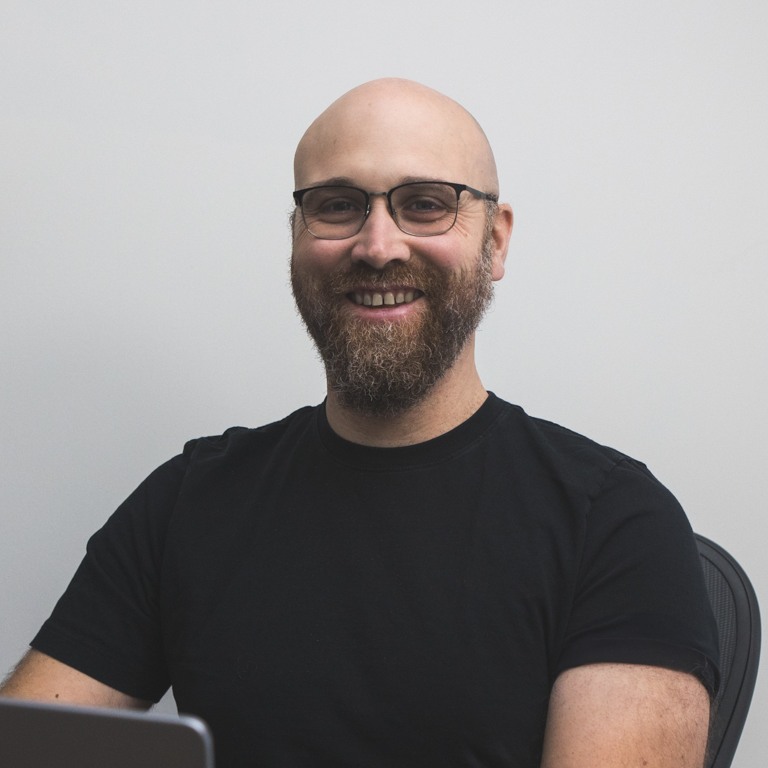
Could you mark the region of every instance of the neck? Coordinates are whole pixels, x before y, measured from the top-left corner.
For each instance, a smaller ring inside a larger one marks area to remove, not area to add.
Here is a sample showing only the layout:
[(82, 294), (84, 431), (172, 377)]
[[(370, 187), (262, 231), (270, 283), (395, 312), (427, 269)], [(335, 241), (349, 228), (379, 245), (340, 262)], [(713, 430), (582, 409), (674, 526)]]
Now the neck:
[(333, 391), (329, 388), (326, 404), (326, 414), (331, 428), (341, 437), (355, 443), (376, 447), (397, 447), (416, 444), (435, 438), (449, 431), (465, 421), (476, 412), (488, 396), (475, 367), (473, 346), (470, 341), (462, 355), (422, 401), (400, 414), (393, 416), (372, 416), (346, 407), (341, 404)]

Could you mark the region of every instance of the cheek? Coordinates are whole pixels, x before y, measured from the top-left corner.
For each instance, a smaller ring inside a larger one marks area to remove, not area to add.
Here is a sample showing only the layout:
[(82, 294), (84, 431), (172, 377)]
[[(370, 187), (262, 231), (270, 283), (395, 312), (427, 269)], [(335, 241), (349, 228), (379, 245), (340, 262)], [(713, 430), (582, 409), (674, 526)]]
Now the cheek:
[(330, 269), (338, 265), (345, 257), (345, 248), (341, 245), (340, 241), (318, 240), (304, 230), (294, 236), (292, 254), (294, 263), (305, 269), (311, 270), (315, 269), (322, 270)]
[(452, 229), (444, 235), (425, 239), (430, 241), (423, 249), (430, 254), (430, 261), (448, 270), (452, 270), (465, 268), (478, 261), (482, 248), (484, 233), (484, 219), (477, 216), (466, 215), (462, 216), (461, 211)]
[(422, 256), (427, 262), (440, 269), (450, 272), (465, 268), (471, 263), (476, 262), (480, 251), (480, 245), (476, 237), (460, 231), (454, 232), (455, 228), (449, 232), (450, 236), (440, 236), (433, 239), (421, 249)]

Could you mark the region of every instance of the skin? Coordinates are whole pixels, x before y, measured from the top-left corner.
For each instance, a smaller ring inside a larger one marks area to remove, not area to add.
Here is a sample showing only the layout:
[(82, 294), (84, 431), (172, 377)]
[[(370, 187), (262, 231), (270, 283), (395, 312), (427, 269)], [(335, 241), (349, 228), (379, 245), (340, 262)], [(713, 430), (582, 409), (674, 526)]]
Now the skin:
[[(314, 121), (298, 144), (294, 166), (297, 189), (341, 180), (372, 192), (381, 192), (415, 178), (450, 181), (466, 184), (486, 192), (498, 194), (498, 181), (494, 157), (484, 133), (472, 116), (454, 101), (422, 85), (398, 79), (384, 79), (365, 84), (342, 96)], [(308, 276), (319, 278), (340, 265), (363, 262), (379, 271), (392, 262), (422, 261), (442, 270), (460, 270), (477, 262), (485, 221), (485, 204), (464, 194), (455, 226), (442, 236), (419, 238), (402, 233), (390, 217), (383, 198), (374, 198), (371, 215), (358, 235), (341, 241), (319, 240), (307, 232), (299, 215), (294, 222), (294, 262)], [(457, 360), (424, 400), (401, 416), (380, 418), (345, 409), (329, 387), (326, 406), (329, 422), (338, 434), (354, 442), (378, 446), (401, 446), (425, 441), (450, 430), (474, 413), (488, 396), (474, 364), (474, 334)], [(360, 307), (341, 297), (346, 309), (359, 322), (379, 322), (383, 319), (412, 323), (429, 298), (426, 294), (413, 303), (388, 309)], [(512, 210), (502, 203), (493, 221), (492, 278), (501, 280), (512, 227)]]
[[(308, 187), (342, 177), (355, 186), (379, 193), (415, 176), (464, 183), (487, 192), (499, 192), (496, 168), (488, 141), (473, 117), (451, 99), (410, 81), (387, 79), (365, 84), (340, 97), (308, 128), (297, 149), (295, 160), (296, 188)], [(661, 668), (624, 664), (595, 664), (564, 671), (553, 685), (544, 742), (542, 768), (702, 768), (709, 716), (709, 697), (703, 686), (691, 675)], [(379, 271), (391, 261), (422, 261), (442, 270), (462, 269), (476, 261), (484, 225), (484, 206), (479, 200), (467, 200), (453, 229), (438, 237), (417, 238), (403, 234), (395, 225), (380, 198), (375, 198), (371, 215), (359, 235), (344, 241), (319, 241), (307, 233), (299, 217), (294, 221), (294, 258), (301, 271), (319, 278), (341, 265), (362, 262)], [(396, 418), (380, 419), (345, 410), (329, 390), (327, 405), (328, 420), (336, 432), (347, 439), (367, 445), (394, 446), (422, 442), (452, 429), (476, 411), (487, 396), (474, 363), (474, 341), (471, 337), (456, 362), (419, 406)], [(31, 651), (2, 688), (2, 696), (114, 707), (147, 707), (146, 703), (120, 693), (36, 651)], [(415, 322), (430, 296), (423, 296), (411, 304), (376, 311), (345, 300), (344, 308), (358, 323), (378, 322), (384, 317), (402, 322)], [(501, 204), (492, 226), (492, 279), (502, 278), (512, 224), (512, 210)]]
[(34, 649), (30, 649), (12, 673), (0, 688), (0, 695), (5, 697), (44, 702), (129, 709), (147, 709), (152, 703), (137, 699), (114, 689)]
[(591, 765), (606, 768), (701, 768), (704, 764), (709, 718), (709, 696), (697, 679), (685, 673), (653, 667), (624, 664), (594, 664), (565, 671), (557, 680), (552, 691), (541, 768), (586, 768)]

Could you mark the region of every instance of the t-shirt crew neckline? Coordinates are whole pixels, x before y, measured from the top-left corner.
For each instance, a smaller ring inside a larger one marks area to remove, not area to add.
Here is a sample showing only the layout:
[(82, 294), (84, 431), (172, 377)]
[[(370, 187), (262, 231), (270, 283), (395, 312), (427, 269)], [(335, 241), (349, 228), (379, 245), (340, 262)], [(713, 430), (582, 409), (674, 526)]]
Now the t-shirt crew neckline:
[(427, 441), (413, 445), (398, 447), (371, 447), (349, 441), (336, 434), (328, 423), (324, 401), (316, 409), (315, 425), (319, 439), (323, 446), (336, 460), (355, 468), (371, 470), (389, 470), (422, 466), (438, 463), (454, 457), (475, 445), (500, 418), (505, 409), (505, 403), (490, 391), (487, 398), (474, 414), (449, 432)]

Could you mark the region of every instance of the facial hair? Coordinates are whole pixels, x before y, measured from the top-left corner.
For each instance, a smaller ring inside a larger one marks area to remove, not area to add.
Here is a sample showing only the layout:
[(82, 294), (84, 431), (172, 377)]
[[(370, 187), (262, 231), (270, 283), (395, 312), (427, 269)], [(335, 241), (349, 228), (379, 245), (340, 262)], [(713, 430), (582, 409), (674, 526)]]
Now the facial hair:
[[(487, 231), (478, 257), (471, 265), (455, 272), (447, 272), (413, 260), (405, 264), (393, 262), (380, 271), (361, 263), (337, 269), (324, 278), (315, 278), (298, 268), (294, 257), (291, 262), (292, 289), (298, 310), (324, 364), (329, 388), (335, 393), (341, 405), (365, 415), (390, 416), (400, 414), (420, 403), (454, 363), (476, 329), (493, 296), (491, 269), (491, 237)], [(423, 295), (418, 301), (422, 305), (414, 317), (393, 321), (364, 321), (345, 310), (346, 295), (362, 285), (368, 290), (396, 285), (417, 288)]]

